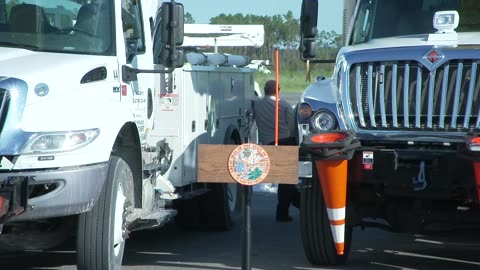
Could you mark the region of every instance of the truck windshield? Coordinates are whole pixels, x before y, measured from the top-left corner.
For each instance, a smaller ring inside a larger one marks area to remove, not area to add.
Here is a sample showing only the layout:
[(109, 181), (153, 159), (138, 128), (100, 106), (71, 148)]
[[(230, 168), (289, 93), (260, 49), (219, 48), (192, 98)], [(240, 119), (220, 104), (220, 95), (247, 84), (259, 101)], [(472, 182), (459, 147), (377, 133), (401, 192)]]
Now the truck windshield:
[(375, 38), (379, 38), (397, 36), (423, 34), (429, 34), (437, 31), (433, 27), (433, 17), (436, 11), (457, 10), (460, 16), (459, 25), (456, 32), (480, 32), (480, 0), (372, 0), (360, 0), (360, 4), (355, 21), (351, 42), (354, 44), (363, 43)]
[(17, 47), (37, 51), (102, 55), (114, 55), (113, 36), (112, 0), (20, 0), (0, 0), (0, 47)]

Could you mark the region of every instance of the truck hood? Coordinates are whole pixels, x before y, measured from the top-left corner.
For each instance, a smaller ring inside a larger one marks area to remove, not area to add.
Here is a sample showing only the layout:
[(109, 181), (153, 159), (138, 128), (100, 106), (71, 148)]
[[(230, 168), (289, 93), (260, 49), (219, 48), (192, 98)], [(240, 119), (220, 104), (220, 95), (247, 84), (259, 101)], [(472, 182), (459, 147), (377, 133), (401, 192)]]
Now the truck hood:
[[(429, 40), (429, 34), (394, 37), (375, 39), (365, 43), (352, 46), (345, 47), (345, 52), (364, 50), (384, 48), (401, 47), (426, 46), (451, 47), (458, 47), (463, 46), (480, 48), (480, 41), (479, 37), (480, 33), (476, 32), (470, 32), (466, 33), (458, 33), (458, 38), (454, 40), (437, 40), (435, 41)], [(443, 34), (437, 34), (440, 39)]]
[(47, 97), (40, 98), (35, 95), (28, 95), (27, 104), (53, 97), (72, 90), (78, 89), (81, 85), (82, 78), (90, 71), (99, 67), (106, 67), (107, 70), (112, 69), (118, 70), (118, 65), (114, 57), (54, 53), (42, 52), (37, 52), (24, 49), (0, 47), (0, 77), (13, 77), (25, 81), (28, 86), (28, 92), (31, 93), (35, 86), (42, 83), (48, 86), (49, 92)]

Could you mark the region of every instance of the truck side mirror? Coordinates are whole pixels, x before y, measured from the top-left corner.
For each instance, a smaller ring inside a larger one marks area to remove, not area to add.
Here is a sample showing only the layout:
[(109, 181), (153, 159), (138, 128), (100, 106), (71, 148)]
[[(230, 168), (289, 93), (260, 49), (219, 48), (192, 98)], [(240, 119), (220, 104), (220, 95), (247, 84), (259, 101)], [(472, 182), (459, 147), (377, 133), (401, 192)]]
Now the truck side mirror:
[(178, 3), (164, 2), (159, 10), (158, 10), (155, 21), (155, 28), (153, 44), (153, 48), (154, 64), (162, 64), (167, 68), (181, 67), (184, 63), (183, 51), (178, 49), (177, 46), (182, 45), (184, 37), (184, 8), (182, 4)]
[(303, 0), (302, 3), (300, 20), (301, 42), (300, 50), (302, 59), (307, 59), (314, 58), (316, 54), (316, 44), (315, 39), (318, 32), (317, 28), (318, 10), (318, 0)]
[(302, 43), (301, 49), (302, 55), (302, 59), (308, 59), (315, 58), (316, 54), (316, 43), (314, 39), (304, 39)]
[(305, 38), (315, 38), (318, 32), (317, 28), (318, 10), (318, 0), (303, 0), (302, 2), (300, 22), (301, 28), (301, 36)]
[(159, 34), (161, 39), (164, 43), (169, 44), (182, 45), (184, 37), (184, 8), (183, 4), (179, 3), (175, 3), (175, 7), (171, 2), (164, 2), (161, 7), (157, 16), (156, 21), (159, 25), (161, 31)]

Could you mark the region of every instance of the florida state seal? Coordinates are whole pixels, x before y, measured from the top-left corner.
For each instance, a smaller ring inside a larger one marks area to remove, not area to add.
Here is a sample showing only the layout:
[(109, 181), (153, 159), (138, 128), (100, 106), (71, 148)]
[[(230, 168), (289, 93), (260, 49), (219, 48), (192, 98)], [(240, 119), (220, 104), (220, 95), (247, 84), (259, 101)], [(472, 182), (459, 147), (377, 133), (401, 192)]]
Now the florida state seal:
[(249, 186), (257, 184), (263, 181), (266, 177), (270, 168), (270, 160), (267, 152), (259, 145), (247, 143), (240, 145), (233, 150), (228, 159), (228, 169), (230, 174), (234, 180), (243, 185), (249, 185)]

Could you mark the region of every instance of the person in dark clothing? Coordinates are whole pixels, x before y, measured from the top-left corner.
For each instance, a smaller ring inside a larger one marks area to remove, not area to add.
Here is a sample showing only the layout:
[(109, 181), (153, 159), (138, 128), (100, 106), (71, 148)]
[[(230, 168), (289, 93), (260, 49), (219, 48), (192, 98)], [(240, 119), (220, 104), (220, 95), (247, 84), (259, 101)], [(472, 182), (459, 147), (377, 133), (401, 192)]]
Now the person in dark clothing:
[[(297, 208), (301, 207), (300, 206), (300, 194), (295, 185), (291, 184), (278, 184), (277, 195), (277, 201), (278, 199), (276, 210), (276, 220), (279, 222), (290, 222), (294, 219), (289, 215), (289, 209), (291, 205)], [(297, 145), (295, 138), (288, 138), (283, 140), (279, 140), (278, 145)]]
[[(254, 116), (258, 130), (259, 144), (269, 145), (275, 144), (275, 117), (276, 95), (276, 80), (270, 80), (265, 83), (264, 90), (265, 97), (254, 101)], [(297, 145), (295, 137), (295, 124), (294, 111), (289, 103), (283, 100), (279, 100), (278, 145)], [(289, 207), (292, 205), (298, 208), (299, 206), (299, 193), (295, 186), (296, 185), (284, 184), (279, 184), (277, 193), (278, 197), (278, 201), (276, 211), (276, 220), (279, 222), (289, 222), (293, 220), (289, 213)]]

